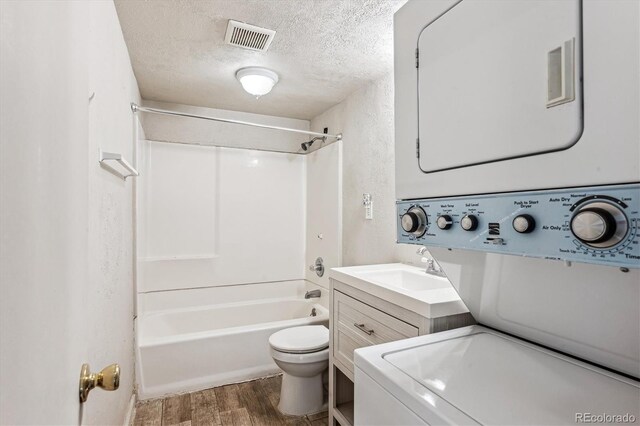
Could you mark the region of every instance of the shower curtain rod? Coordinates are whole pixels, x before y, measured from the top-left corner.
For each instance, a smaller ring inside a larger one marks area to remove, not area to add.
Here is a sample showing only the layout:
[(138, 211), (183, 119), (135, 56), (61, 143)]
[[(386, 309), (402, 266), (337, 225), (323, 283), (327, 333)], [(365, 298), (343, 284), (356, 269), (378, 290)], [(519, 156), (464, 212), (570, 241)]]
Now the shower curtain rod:
[(131, 108), (134, 113), (139, 111), (165, 115), (169, 115), (193, 118), (228, 123), (244, 125), (268, 129), (278, 130), (309, 135), (323, 137), (333, 138), (336, 140), (342, 140), (342, 134), (335, 135), (309, 131), (278, 126), (274, 126), (243, 121), (216, 117), (207, 116), (176, 111), (140, 106), (134, 103), (131, 103)]
[(183, 145), (191, 145), (214, 148), (222, 148), (234, 150), (244, 150), (266, 152), (280, 153), (284, 154), (299, 155), (308, 155), (311, 151), (302, 152), (298, 152), (272, 149), (256, 148), (252, 147), (234, 146), (222, 145), (206, 143), (194, 142), (185, 142), (162, 140), (144, 139), (149, 142), (163, 143)]

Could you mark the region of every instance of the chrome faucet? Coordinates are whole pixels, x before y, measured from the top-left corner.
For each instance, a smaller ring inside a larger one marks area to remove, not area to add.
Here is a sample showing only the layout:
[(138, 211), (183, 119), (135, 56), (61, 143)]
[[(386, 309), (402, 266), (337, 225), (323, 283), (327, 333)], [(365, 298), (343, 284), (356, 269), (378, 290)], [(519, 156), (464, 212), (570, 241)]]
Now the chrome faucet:
[[(422, 260), (423, 262), (427, 263), (427, 267), (425, 273), (432, 275), (443, 277), (446, 277), (446, 273), (444, 271), (434, 258), (427, 258), (423, 257)], [(418, 249), (416, 253), (422, 257), (427, 251), (426, 247), (423, 246)]]
[(305, 299), (316, 298), (322, 297), (321, 296), (321, 290), (318, 289), (316, 290), (307, 291), (305, 294)]
[(446, 273), (444, 271), (440, 266), (435, 259), (428, 259), (427, 262), (427, 268), (425, 272), (428, 274), (434, 275), (442, 277), (446, 277)]

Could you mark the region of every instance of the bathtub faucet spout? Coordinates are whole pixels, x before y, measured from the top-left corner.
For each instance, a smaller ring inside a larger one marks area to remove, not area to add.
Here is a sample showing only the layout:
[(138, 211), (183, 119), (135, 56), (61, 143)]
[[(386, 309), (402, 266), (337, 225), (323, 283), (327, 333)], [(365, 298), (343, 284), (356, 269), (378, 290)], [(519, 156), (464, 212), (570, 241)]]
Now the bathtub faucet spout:
[(316, 290), (307, 291), (305, 294), (305, 299), (316, 298), (322, 297), (321, 296), (321, 290), (318, 289)]

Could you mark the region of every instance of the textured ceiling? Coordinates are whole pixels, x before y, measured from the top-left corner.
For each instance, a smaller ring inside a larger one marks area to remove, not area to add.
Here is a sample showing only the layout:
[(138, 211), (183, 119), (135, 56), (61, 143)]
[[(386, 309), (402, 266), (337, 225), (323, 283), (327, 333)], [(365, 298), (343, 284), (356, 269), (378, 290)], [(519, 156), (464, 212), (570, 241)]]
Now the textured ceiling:
[[(115, 4), (143, 99), (306, 119), (310, 119), (338, 103), (367, 82), (378, 78), (391, 70), (393, 62), (392, 22), (393, 14), (406, 0), (259, 0), (163, 1), (116, 0)], [(278, 31), (267, 52), (257, 52), (223, 44), (228, 18)], [(236, 70), (248, 66), (263, 66), (275, 70), (281, 78), (271, 93), (257, 100), (242, 89), (235, 77)]]

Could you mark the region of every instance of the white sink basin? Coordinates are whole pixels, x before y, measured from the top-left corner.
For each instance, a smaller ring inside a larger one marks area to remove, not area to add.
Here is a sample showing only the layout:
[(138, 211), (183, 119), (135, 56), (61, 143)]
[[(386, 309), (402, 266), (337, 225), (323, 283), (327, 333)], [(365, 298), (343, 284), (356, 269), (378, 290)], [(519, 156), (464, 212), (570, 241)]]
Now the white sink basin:
[(452, 287), (450, 282), (445, 278), (427, 274), (423, 271), (415, 271), (403, 269), (392, 269), (388, 270), (361, 272), (357, 275), (367, 280), (411, 291), (425, 291), (441, 289), (449, 289)]
[(466, 307), (447, 278), (426, 274), (424, 269), (409, 265), (396, 263), (396, 264), (371, 265), (337, 268), (330, 269), (329, 277), (336, 280), (429, 318), (433, 318), (469, 312)]

